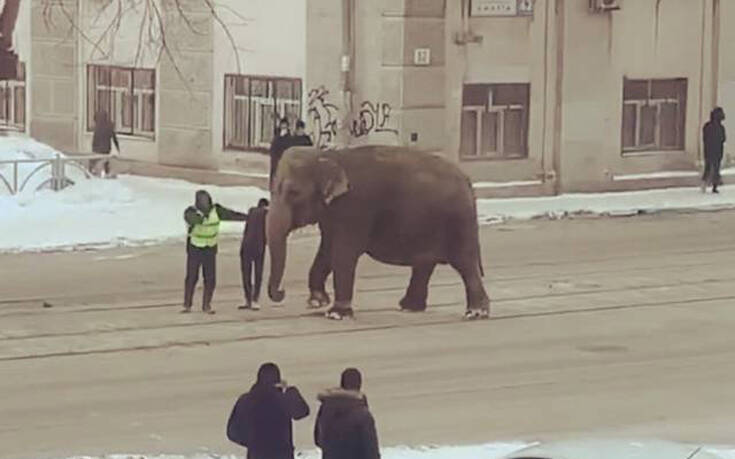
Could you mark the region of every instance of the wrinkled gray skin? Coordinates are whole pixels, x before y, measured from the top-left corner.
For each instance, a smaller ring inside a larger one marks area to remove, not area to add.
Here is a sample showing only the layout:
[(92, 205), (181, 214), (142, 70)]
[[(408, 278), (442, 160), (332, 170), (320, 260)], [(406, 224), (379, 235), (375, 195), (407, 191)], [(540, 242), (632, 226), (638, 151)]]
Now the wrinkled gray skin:
[(397, 147), (369, 146), (341, 150), (323, 151), (306, 147), (291, 148), (287, 151), (279, 164), (271, 193), (271, 206), (267, 219), (267, 233), (271, 258), (271, 270), (268, 288), (269, 297), (276, 302), (283, 301), (285, 294), (281, 287), (286, 261), (287, 237), (292, 230), (317, 223), (321, 232), (321, 242), (309, 274), (310, 304), (316, 307), (329, 306), (330, 300), (325, 288), (326, 278), (333, 272), (335, 303), (330, 310), (345, 315), (351, 313), (356, 265), (359, 257), (366, 253), (376, 260), (384, 263), (412, 267), (412, 275), (407, 291), (400, 304), (404, 310), (422, 311), (426, 308), (429, 280), (437, 264), (450, 264), (461, 276), (465, 286), (468, 311), (488, 311), (490, 302), (481, 280), (482, 271), (475, 198), (469, 179), (455, 164), (441, 157)]

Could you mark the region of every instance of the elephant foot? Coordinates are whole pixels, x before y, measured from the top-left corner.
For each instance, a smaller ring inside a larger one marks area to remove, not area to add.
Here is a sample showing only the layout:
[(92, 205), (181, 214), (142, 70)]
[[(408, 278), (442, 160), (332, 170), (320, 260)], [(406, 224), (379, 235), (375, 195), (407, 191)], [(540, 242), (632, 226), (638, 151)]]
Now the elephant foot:
[(399, 304), (400, 306), (400, 310), (406, 312), (422, 312), (427, 309), (427, 305), (425, 301), (422, 302), (413, 300), (408, 297), (405, 297), (400, 300)]
[(335, 305), (326, 312), (325, 315), (326, 318), (332, 320), (341, 320), (345, 318), (354, 318), (354, 312), (351, 306), (347, 305)]
[(332, 302), (329, 296), (326, 292), (320, 291), (312, 291), (309, 298), (307, 302), (309, 309), (319, 309), (327, 306)]
[(478, 320), (489, 319), (489, 308), (482, 308), (480, 309), (467, 309), (463, 317), (464, 319), (469, 321)]

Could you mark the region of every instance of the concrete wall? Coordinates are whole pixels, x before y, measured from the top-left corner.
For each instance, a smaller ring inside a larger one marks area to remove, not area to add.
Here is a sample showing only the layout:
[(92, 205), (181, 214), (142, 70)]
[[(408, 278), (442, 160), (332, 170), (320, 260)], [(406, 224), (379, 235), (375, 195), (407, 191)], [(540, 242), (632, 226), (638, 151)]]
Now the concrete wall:
[[(214, 42), (213, 103), (212, 124), (213, 128), (212, 149), (217, 155), (225, 155), (220, 159), (226, 163), (233, 157), (242, 157), (242, 153), (223, 150), (224, 138), (223, 126), (224, 120), (224, 79), (226, 74), (236, 74), (296, 78), (306, 79), (306, 0), (224, 0), (218, 3), (220, 20), (226, 25), (229, 35), (216, 20), (214, 26)], [(267, 159), (264, 155), (247, 155), (255, 158), (262, 156), (263, 162)], [(301, 90), (306, 93), (305, 83)], [(233, 40), (236, 45), (233, 49)]]
[[(461, 165), (475, 181), (521, 181), (543, 179), (560, 191), (612, 189), (620, 185), (612, 183), (613, 176), (676, 169), (693, 170), (698, 164), (701, 147), (700, 130), (715, 102), (725, 106), (726, 110), (735, 114), (735, 58), (727, 45), (735, 41), (735, 31), (723, 25), (735, 21), (735, 3), (718, 0), (625, 0), (620, 11), (590, 14), (587, 0), (536, 0), (533, 17), (470, 17), (468, 31), (480, 41), (457, 44), (456, 35), (465, 31), (461, 15), (462, 1), (416, 0), (386, 0), (358, 3), (356, 14), (355, 81), (352, 107), (341, 101), (340, 84), (342, 0), (313, 0), (308, 3), (307, 58), (307, 81), (310, 88), (323, 87), (329, 94), (314, 105), (322, 115), (324, 101), (333, 104), (339, 120), (349, 126), (359, 115), (361, 100), (384, 101), (392, 105), (391, 119), (398, 134), (392, 138), (369, 135), (363, 137), (347, 136), (346, 143), (397, 143), (412, 146), (411, 133), (418, 134), (417, 147), (444, 149), (446, 155), (459, 161), (462, 91), (465, 83), (527, 83), (531, 85), (527, 159), (461, 161)], [(657, 151), (623, 155), (621, 138), (623, 77), (647, 79), (662, 78), (686, 78), (688, 86), (684, 148), (680, 151)], [(427, 68), (413, 65), (413, 53), (416, 48), (431, 48), (432, 62)]]
[[(160, 75), (156, 68), (160, 46), (160, 41), (140, 40), (141, 24), (144, 24), (145, 37), (148, 36), (148, 20), (144, 21), (143, 10), (127, 9), (119, 16), (117, 5), (113, 3), (79, 0), (82, 7), (80, 23), (85, 36), (79, 37), (80, 54), (78, 63), (79, 71), (77, 80), (79, 109), (77, 115), (79, 121), (77, 134), (80, 141), (76, 148), (80, 152), (91, 152), (92, 133), (87, 131), (87, 95), (88, 83), (87, 64), (112, 65), (150, 69), (156, 69), (156, 88), (160, 87)], [(141, 161), (158, 162), (158, 141), (160, 125), (156, 116), (156, 138), (152, 139), (133, 136), (118, 135), (122, 157)], [(156, 90), (156, 111), (160, 103), (160, 93)]]
[[(308, 3), (307, 22), (307, 84), (312, 93), (310, 100), (309, 125), (315, 136), (327, 144), (355, 145), (372, 143), (412, 145), (420, 148), (437, 149), (443, 145), (443, 135), (429, 126), (444, 125), (444, 0), (383, 0), (371, 2), (354, 1), (354, 40), (349, 93), (343, 93), (340, 74), (343, 49), (343, 0), (321, 0)], [(415, 48), (430, 48), (432, 57), (431, 65), (424, 67), (414, 66), (414, 52)], [(334, 130), (324, 126), (338, 121), (338, 140), (328, 138), (334, 136)]]
[[(691, 169), (696, 163), (700, 142), (700, 129), (707, 116), (712, 82), (707, 76), (712, 68), (706, 53), (711, 43), (711, 0), (692, 1), (688, 0), (641, 0), (636, 2), (626, 2), (622, 10), (609, 14), (589, 14), (585, 2), (567, 1), (564, 10), (565, 27), (563, 85), (563, 125), (560, 175), (563, 189), (570, 190), (598, 189), (611, 175), (672, 169)], [(621, 155), (622, 89), (624, 76), (631, 78), (662, 78), (685, 77), (688, 81), (685, 139), (684, 151), (647, 152), (634, 156)]]
[[(31, 31), (32, 5), (32, 1), (23, 1), (20, 5), (20, 9), (14, 33), (13, 42), (14, 49), (18, 56), (19, 60), (25, 63), (26, 69), (26, 101), (26, 118), (25, 129), (27, 133), (30, 129), (30, 117), (32, 89), (31, 91), (32, 80), (30, 73), (32, 66), (32, 35)], [(0, 0), (0, 6), (5, 3)]]
[(78, 127), (80, 121), (77, 114), (79, 106), (77, 81), (79, 76), (79, 67), (76, 63), (79, 55), (78, 42), (74, 29), (74, 22), (70, 19), (78, 16), (77, 0), (65, 0), (55, 3), (59, 9), (63, 6), (69, 17), (57, 13), (51, 23), (44, 19), (44, 6), (42, 0), (32, 0), (30, 13), (31, 35), (31, 66), (28, 73), (29, 86), (31, 90), (31, 108), (29, 112), (30, 134), (40, 141), (66, 151), (75, 151), (78, 144)]

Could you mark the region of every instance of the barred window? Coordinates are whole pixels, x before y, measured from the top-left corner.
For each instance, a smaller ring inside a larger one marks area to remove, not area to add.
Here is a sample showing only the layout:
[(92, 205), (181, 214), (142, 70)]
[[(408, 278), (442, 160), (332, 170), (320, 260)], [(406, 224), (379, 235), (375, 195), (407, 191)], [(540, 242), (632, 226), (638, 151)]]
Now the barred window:
[(13, 79), (0, 81), (0, 129), (4, 129), (21, 131), (25, 131), (26, 127), (26, 67), (24, 62), (19, 61), (18, 64), (17, 78)]
[(280, 118), (287, 118), (293, 130), (296, 120), (301, 118), (302, 102), (302, 79), (261, 77), (241, 75), (225, 75), (224, 134), (224, 145), (226, 149), (244, 150), (251, 149), (267, 149), (272, 141)]
[(461, 158), (466, 159), (509, 159), (524, 158), (528, 156), (527, 143), (530, 84), (465, 84), (463, 92), (463, 102), (461, 124)]
[(94, 130), (94, 114), (101, 110), (106, 111), (115, 126), (116, 132), (120, 134), (150, 138), (155, 137), (155, 71), (151, 69), (142, 69), (93, 65), (88, 66), (87, 128), (90, 132)]
[(678, 79), (624, 80), (623, 89), (622, 125), (621, 133), (623, 153), (658, 150), (683, 150), (685, 142), (685, 117), (687, 98), (687, 80), (683, 78)]

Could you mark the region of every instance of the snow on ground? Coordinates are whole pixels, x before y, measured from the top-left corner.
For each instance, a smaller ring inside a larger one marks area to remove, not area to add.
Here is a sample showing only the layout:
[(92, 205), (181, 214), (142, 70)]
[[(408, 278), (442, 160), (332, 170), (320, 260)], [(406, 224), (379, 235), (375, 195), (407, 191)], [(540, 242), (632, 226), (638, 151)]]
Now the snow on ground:
[[(257, 188), (203, 186), (179, 180), (121, 176), (116, 180), (86, 179), (81, 171), (70, 170), (69, 175), (76, 184), (59, 192), (47, 190), (36, 191), (36, 187), (48, 177), (49, 170), (37, 174), (22, 193), (11, 197), (6, 190), (0, 192), (0, 214), (3, 220), (3, 230), (0, 234), (0, 252), (79, 249), (152, 244), (168, 240), (182, 240), (185, 233), (182, 211), (193, 202), (194, 191), (206, 188), (221, 205), (245, 212), (268, 192)], [(629, 215), (666, 210), (689, 209), (709, 210), (735, 208), (735, 195), (724, 186), (720, 195), (702, 194), (695, 188), (664, 189), (648, 191), (566, 195), (547, 197), (478, 200), (478, 216), (481, 223), (490, 224), (513, 219), (554, 218), (579, 214), (612, 215)], [(53, 157), (57, 152), (45, 145), (21, 136), (0, 138), (0, 160)], [(236, 234), (242, 230), (242, 223), (223, 223), (222, 234)], [(21, 182), (37, 165), (21, 165), (19, 176)], [(0, 173), (11, 181), (12, 166), (0, 164)]]
[(720, 195), (702, 194), (695, 188), (681, 188), (626, 192), (587, 194), (571, 194), (547, 197), (494, 199), (478, 199), (478, 210), (479, 218), (482, 223), (488, 223), (511, 219), (527, 219), (543, 217), (557, 217), (578, 214), (615, 215), (632, 215), (640, 213), (648, 213), (665, 210), (678, 210), (689, 209), (712, 210), (735, 208), (735, 195), (729, 192), (728, 187), (722, 187)]
[[(183, 240), (187, 229), (182, 217), (185, 208), (193, 203), (195, 191), (201, 188), (208, 190), (216, 201), (225, 207), (244, 212), (257, 203), (258, 199), (266, 196), (266, 192), (257, 188), (204, 186), (179, 180), (157, 179), (129, 176), (121, 176), (117, 179), (93, 179), (81, 180), (75, 185), (58, 192), (47, 190), (12, 197), (0, 195), (0, 213), (3, 217), (3, 230), (0, 234), (0, 251), (24, 251), (92, 247), (96, 248), (150, 244), (176, 238)], [(243, 228), (243, 222), (223, 222), (221, 229), (223, 234), (239, 234)]]
[[(534, 444), (520, 443), (498, 443), (470, 446), (432, 446), (415, 448), (401, 447), (384, 448), (381, 452), (382, 459), (500, 459)], [(221, 455), (210, 453), (201, 453), (190, 455), (152, 455), (130, 454), (117, 454), (100, 457), (80, 456), (68, 459), (243, 459), (242, 456), (228, 455)], [(735, 449), (705, 447), (703, 450), (723, 459), (735, 459)], [(297, 452), (296, 459), (321, 459), (321, 454), (317, 451), (309, 451), (307, 452)]]
[[(55, 158), (57, 154), (61, 154), (49, 146), (22, 135), (10, 135), (0, 137), (0, 161), (46, 159)], [(50, 177), (50, 168), (46, 168), (33, 175), (33, 171), (43, 163), (39, 162), (18, 163), (17, 173), (18, 187), (22, 186), (26, 178), (31, 176), (23, 189), (23, 193), (30, 193)], [(0, 174), (13, 186), (14, 174), (13, 165), (0, 163)], [(84, 180), (85, 174), (77, 169), (69, 167), (66, 174), (72, 181)], [(8, 196), (10, 192), (0, 178), (0, 196)]]

